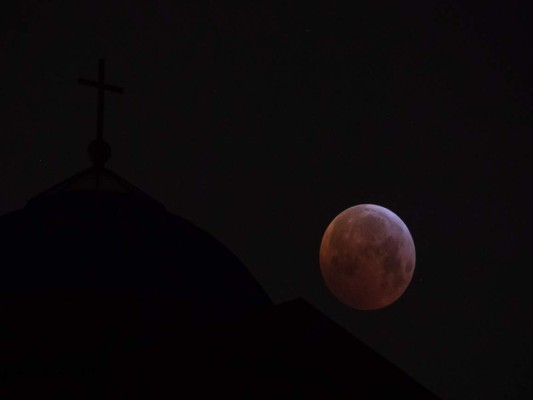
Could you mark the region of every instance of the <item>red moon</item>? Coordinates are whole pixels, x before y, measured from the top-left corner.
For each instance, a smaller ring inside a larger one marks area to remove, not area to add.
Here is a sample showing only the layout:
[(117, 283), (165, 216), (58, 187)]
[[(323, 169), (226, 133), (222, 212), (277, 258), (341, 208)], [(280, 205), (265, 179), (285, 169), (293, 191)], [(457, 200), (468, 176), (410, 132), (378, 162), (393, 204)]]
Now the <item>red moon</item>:
[(319, 255), (321, 272), (327, 286), (336, 298), (350, 307), (361, 310), (376, 310), (392, 304), (404, 293), (411, 280), (415, 265), (415, 248), (412, 237), (407, 227), (401, 219), (391, 211), (381, 206), (369, 204), (360, 204), (347, 209), (335, 217), (326, 230), (322, 238)]

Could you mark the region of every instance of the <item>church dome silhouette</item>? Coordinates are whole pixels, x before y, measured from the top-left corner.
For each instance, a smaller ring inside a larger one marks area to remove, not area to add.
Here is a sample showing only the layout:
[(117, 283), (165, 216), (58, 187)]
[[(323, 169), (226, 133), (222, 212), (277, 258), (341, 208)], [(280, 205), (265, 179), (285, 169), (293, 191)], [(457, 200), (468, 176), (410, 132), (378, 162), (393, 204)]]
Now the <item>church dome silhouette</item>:
[(2, 264), (9, 268), (3, 268), (0, 277), (0, 288), (3, 294), (53, 290), (120, 291), (131, 293), (164, 296), (198, 317), (197, 323), (206, 324), (244, 315), (255, 308), (270, 305), (269, 298), (238, 258), (216, 239), (184, 218), (169, 213), (164, 206), (108, 169), (94, 166), (35, 196), (22, 210), (10, 213), (0, 218), (0, 237), (4, 247)]
[[(308, 398), (343, 398), (352, 397), (385, 398), (402, 393), (408, 398), (435, 399), (433, 395), (393, 365), (334, 323), (302, 298), (275, 305), (239, 259), (213, 236), (185, 219), (171, 213), (159, 202), (105, 167), (111, 153), (102, 138), (102, 113), (99, 113), (98, 136), (90, 150), (93, 165), (32, 198), (25, 207), (0, 216), (0, 398), (138, 399), (231, 397), (237, 399)], [(100, 61), (99, 82), (81, 81), (99, 88), (101, 110), (103, 89), (117, 91), (121, 89), (103, 83), (104, 69)]]
[(0, 288), (3, 293), (52, 290), (119, 291), (164, 296), (174, 303), (179, 304), (200, 322), (205, 324), (239, 316), (255, 308), (271, 304), (269, 298), (242, 263), (215, 238), (186, 220), (167, 211), (164, 206), (104, 166), (111, 156), (111, 147), (103, 140), (103, 121), (104, 95), (106, 91), (122, 93), (123, 88), (105, 83), (105, 63), (100, 59), (97, 82), (81, 78), (78, 83), (98, 89), (97, 137), (87, 147), (92, 166), (80, 172), (34, 197), (23, 209), (0, 218), (0, 236), (5, 247), (3, 263), (9, 266), (0, 272)]

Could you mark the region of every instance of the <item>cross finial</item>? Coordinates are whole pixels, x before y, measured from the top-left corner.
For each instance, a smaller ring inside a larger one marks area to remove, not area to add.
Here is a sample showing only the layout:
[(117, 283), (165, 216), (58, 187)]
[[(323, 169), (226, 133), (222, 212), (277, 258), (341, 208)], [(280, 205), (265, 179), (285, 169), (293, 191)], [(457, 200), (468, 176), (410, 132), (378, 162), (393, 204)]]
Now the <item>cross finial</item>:
[(105, 63), (103, 59), (99, 59), (98, 76), (98, 81), (92, 81), (87, 79), (81, 78), (78, 79), (79, 84), (87, 86), (98, 88), (98, 103), (97, 126), (97, 135), (96, 140), (89, 145), (89, 152), (94, 165), (102, 168), (110, 156), (110, 149), (108, 144), (103, 139), (104, 98), (105, 90), (117, 93), (123, 93), (123, 88), (105, 83)]

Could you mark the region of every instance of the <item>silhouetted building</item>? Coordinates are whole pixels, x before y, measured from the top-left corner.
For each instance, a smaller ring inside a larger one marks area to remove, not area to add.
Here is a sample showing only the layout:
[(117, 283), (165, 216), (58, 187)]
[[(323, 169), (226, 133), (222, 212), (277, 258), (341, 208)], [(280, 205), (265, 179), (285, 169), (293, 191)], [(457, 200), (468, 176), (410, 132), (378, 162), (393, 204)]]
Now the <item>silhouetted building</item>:
[[(2, 248), (0, 284), (1, 352), (0, 387), (22, 397), (42, 394), (82, 398), (159, 398), (192, 390), (199, 395), (225, 395), (244, 398), (260, 398), (314, 396), (320, 393), (329, 398), (349, 397), (368, 393), (373, 396), (404, 393), (411, 398), (433, 398), (429, 392), (301, 299), (275, 306), (239, 260), (213, 237), (185, 220), (166, 211), (163, 206), (107, 169), (92, 167), (28, 201), (27, 207), (0, 217), (0, 241)], [(100, 189), (94, 189), (97, 175)]]
[(110, 151), (99, 137), (91, 146), (93, 166), (31, 199), (24, 208), (0, 217), (0, 398), (130, 399), (195, 398), (219, 397), (238, 398), (331, 398), (382, 399), (391, 394), (411, 399), (431, 399), (435, 397), (401, 371), (301, 299), (275, 305), (239, 260), (215, 238), (184, 219), (170, 213), (158, 202), (104, 167)]

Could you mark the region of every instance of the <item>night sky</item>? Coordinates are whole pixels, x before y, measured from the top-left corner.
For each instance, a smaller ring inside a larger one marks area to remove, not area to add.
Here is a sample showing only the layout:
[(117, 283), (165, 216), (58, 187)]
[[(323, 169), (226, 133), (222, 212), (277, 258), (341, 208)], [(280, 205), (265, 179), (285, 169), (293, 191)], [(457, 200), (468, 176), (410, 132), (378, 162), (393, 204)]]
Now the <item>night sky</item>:
[[(31, 197), (90, 165), (85, 148), (96, 135), (96, 91), (78, 84), (78, 78), (96, 79), (98, 58), (105, 57), (108, 83), (125, 87), (124, 94), (107, 94), (104, 136), (114, 151), (107, 167), (163, 203), (168, 210), (190, 220), (219, 239), (241, 259), (276, 303), (301, 296), (444, 399), (524, 399), (533, 389), (533, 308), (531, 263), (526, 258), (532, 213), (530, 202), (533, 80), (533, 5), (529, 2), (508, 1), (472, 6), (463, 1), (451, 6), (444, 1), (392, 2), (361, 1), (355, 2), (255, 1), (238, 5), (232, 2), (106, 1), (71, 2), (23, 0), (9, 3), (0, 15), (0, 102), (0, 214), (23, 207)], [(360, 203), (375, 203), (393, 210), (408, 226), (416, 244), (417, 262), (413, 280), (403, 297), (392, 306), (376, 312), (359, 312), (343, 305), (330, 295), (319, 274), (318, 251), (322, 235), (329, 222), (344, 209)]]

